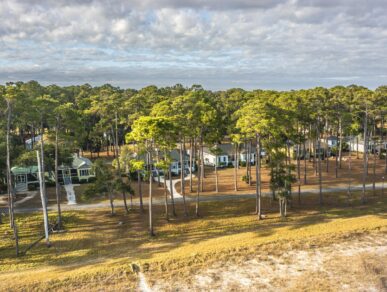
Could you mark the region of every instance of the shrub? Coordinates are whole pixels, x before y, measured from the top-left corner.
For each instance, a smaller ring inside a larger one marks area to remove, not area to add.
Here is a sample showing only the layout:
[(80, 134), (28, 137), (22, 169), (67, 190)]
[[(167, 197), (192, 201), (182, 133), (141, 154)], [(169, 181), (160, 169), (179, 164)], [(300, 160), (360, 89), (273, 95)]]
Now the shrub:
[(37, 186), (34, 184), (28, 184), (28, 191), (36, 191), (37, 190)]
[(79, 183), (79, 178), (77, 177), (72, 177), (71, 179), (73, 184), (75, 184)]
[(242, 177), (242, 181), (248, 183), (249, 179), (249, 176), (245, 175), (243, 176)]
[(246, 161), (241, 161), (240, 164), (240, 166), (245, 167), (246, 167)]
[(81, 199), (84, 201), (86, 201), (92, 198), (93, 197), (97, 196), (97, 190), (94, 184), (90, 184), (84, 191), (81, 195)]

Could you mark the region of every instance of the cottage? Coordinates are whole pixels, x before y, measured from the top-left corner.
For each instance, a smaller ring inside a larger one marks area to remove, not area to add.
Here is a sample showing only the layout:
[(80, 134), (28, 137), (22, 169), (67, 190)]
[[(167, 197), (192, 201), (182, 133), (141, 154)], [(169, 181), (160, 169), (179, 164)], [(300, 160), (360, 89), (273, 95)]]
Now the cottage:
[(328, 147), (330, 148), (335, 147), (339, 144), (339, 140), (338, 137), (334, 136), (328, 136), (325, 140), (324, 142), (327, 143)]
[[(179, 175), (181, 172), (180, 154), (180, 150), (175, 149), (167, 153), (171, 160), (171, 173), (174, 175)], [(185, 174), (189, 172), (189, 156), (186, 151), (185, 153), (183, 150), (183, 160)], [(161, 160), (164, 156), (163, 152), (159, 152), (155, 151), (152, 155), (153, 159), (153, 165), (157, 162), (157, 158), (158, 156)], [(142, 160), (146, 162), (147, 164), (147, 160), (146, 155), (142, 154), (134, 154), (133, 157), (134, 158), (138, 160)], [(163, 175), (163, 170), (154, 168), (154, 175), (157, 176), (157, 174)], [(192, 171), (195, 171), (195, 165), (192, 166)]]
[(95, 175), (92, 171), (92, 162), (88, 158), (80, 156), (73, 154), (73, 160), (71, 166), (61, 165), (58, 172), (58, 179), (60, 183), (68, 183), (69, 178), (73, 182), (88, 182), (90, 179), (95, 177)]
[(16, 166), (11, 168), (11, 173), (12, 175), (15, 188), (15, 192), (25, 192), (38, 186), (39, 186), (39, 175), (38, 168), (37, 166), (33, 166), (25, 167)]
[[(171, 173), (174, 175), (178, 175), (181, 173), (182, 167), (181, 169), (180, 156), (180, 151), (175, 149), (170, 152), (171, 164)], [(189, 167), (189, 155), (186, 153), (188, 152), (183, 152), (183, 162), (185, 174), (189, 172), (190, 165)], [(195, 167), (193, 164), (192, 169), (192, 171), (195, 171)]]
[(29, 139), (28, 138), (25, 142), (26, 148), (28, 150), (32, 150), (33, 146), (37, 144), (37, 143), (41, 141), (42, 136), (40, 135), (38, 135), (33, 137)]
[[(79, 182), (87, 182), (95, 176), (92, 172), (92, 162), (87, 158), (83, 157), (79, 157), (74, 154), (73, 161), (71, 166), (60, 166), (58, 172), (58, 179), (60, 183)], [(35, 165), (26, 167), (16, 166), (11, 168), (11, 172), (12, 174), (16, 192), (25, 192), (29, 190), (34, 189), (39, 187), (39, 175), (38, 166)], [(45, 171), (45, 177), (47, 182), (55, 182), (55, 176), (53, 171)]]
[(226, 166), (234, 160), (233, 158), (234, 154), (234, 148), (232, 144), (229, 143), (225, 144), (220, 144), (215, 147), (220, 150), (218, 155), (214, 155), (214, 151), (211, 150), (215, 148), (203, 147), (203, 152), (204, 164), (207, 165), (211, 166), (215, 166), (215, 164), (219, 167), (224, 167)]
[[(349, 148), (351, 151), (356, 152), (364, 153), (366, 147), (363, 139), (358, 137), (351, 137), (348, 142)], [(379, 142), (374, 141), (370, 140), (368, 143), (368, 153), (372, 153), (376, 150), (378, 153), (379, 151), (387, 149), (387, 141)]]
[[(235, 165), (235, 145), (228, 143), (220, 144), (215, 147), (220, 148), (220, 154), (217, 155), (217, 166), (224, 167), (230, 165)], [(204, 164), (206, 165), (215, 166), (216, 156), (211, 149), (213, 148), (204, 147), (203, 150)], [(239, 162), (244, 163), (248, 160), (248, 151), (246, 147), (242, 144), (239, 148), (238, 155), (239, 153), (239, 159), (238, 157)], [(252, 144), (252, 148), (249, 155), (250, 159), (250, 163), (254, 164), (256, 157), (255, 153), (256, 149), (254, 144)], [(261, 149), (261, 157), (265, 156), (266, 154), (264, 149)]]

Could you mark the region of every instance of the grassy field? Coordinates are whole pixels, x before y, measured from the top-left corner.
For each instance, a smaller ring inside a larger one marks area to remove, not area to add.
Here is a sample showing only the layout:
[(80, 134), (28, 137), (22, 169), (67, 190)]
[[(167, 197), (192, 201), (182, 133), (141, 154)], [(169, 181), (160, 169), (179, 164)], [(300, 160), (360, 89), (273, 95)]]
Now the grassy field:
[[(73, 212), (64, 212), (66, 232), (53, 234), (51, 238), (52, 248), (47, 248), (42, 241), (24, 256), (15, 259), (9, 224), (0, 224), (0, 290), (93, 290), (101, 287), (112, 290), (135, 289), (138, 284), (138, 277), (132, 270), (132, 263), (139, 264), (152, 286), (159, 280), (167, 281), (174, 277), (189, 278), (192, 272), (202, 269), (210, 264), (234, 257), (250, 255), (260, 251), (268, 252), (281, 249), (283, 245), (297, 247), (297, 246), (324, 245), (339, 241), (347, 237), (371, 232), (383, 234), (387, 233), (386, 200), (379, 197), (371, 197), (367, 205), (359, 205), (356, 195), (351, 206), (347, 205), (345, 194), (333, 194), (326, 197), (327, 206), (323, 208), (315, 208), (316, 196), (305, 197), (302, 206), (294, 205), (286, 221), (281, 221), (277, 214), (276, 203), (264, 202), (266, 218), (258, 223), (254, 214), (254, 199), (202, 203), (201, 218), (185, 218), (182, 214), (182, 207), (178, 206), (178, 216), (167, 223), (163, 217), (161, 205), (155, 208), (155, 223), (156, 237), (150, 238), (147, 233), (147, 214), (139, 214), (137, 209), (127, 216), (120, 210), (116, 216), (111, 217), (108, 210)], [(17, 222), (20, 229), (22, 250), (42, 234), (42, 219), (40, 214), (18, 214)], [(190, 206), (190, 215), (194, 212), (194, 206)], [(51, 214), (50, 220), (55, 221), (55, 214)]]

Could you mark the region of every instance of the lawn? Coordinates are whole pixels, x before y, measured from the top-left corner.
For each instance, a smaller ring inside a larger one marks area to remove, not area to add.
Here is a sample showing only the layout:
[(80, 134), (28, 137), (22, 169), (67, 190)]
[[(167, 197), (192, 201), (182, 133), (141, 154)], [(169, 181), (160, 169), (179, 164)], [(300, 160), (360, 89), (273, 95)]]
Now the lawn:
[[(337, 241), (346, 236), (371, 232), (385, 233), (387, 228), (386, 211), (386, 200), (379, 197), (371, 197), (367, 205), (361, 205), (355, 199), (349, 207), (346, 200), (334, 200), (335, 204), (328, 204), (323, 208), (316, 208), (313, 202), (317, 201), (315, 197), (305, 197), (303, 206), (294, 205), (286, 221), (281, 221), (277, 214), (275, 202), (272, 206), (268, 200), (264, 202), (266, 218), (258, 223), (254, 214), (254, 200), (248, 199), (201, 203), (202, 218), (182, 217), (182, 207), (177, 205), (178, 217), (168, 222), (163, 218), (161, 205), (155, 207), (155, 223), (156, 237), (150, 238), (147, 233), (147, 214), (139, 214), (138, 209), (125, 216), (121, 209), (115, 217), (109, 216), (109, 210), (102, 209), (90, 211), (64, 212), (66, 232), (53, 234), (51, 238), (52, 248), (46, 248), (43, 241), (23, 256), (15, 259), (9, 224), (0, 225), (0, 290), (12, 289), (37, 290), (57, 289), (62, 290), (85, 290), (100, 287), (113, 290), (138, 287), (138, 280), (136, 274), (132, 272), (132, 263), (138, 264), (152, 284), (159, 279), (168, 279), (174, 276), (189, 277), (193, 270), (202, 269), (211, 263), (238, 255), (254, 254), (258, 250), (276, 249), (285, 244), (295, 246), (312, 244), (322, 245)], [(17, 215), (20, 229), (22, 250), (42, 233), (42, 221), (40, 213)], [(50, 215), (50, 221), (55, 221), (55, 212)], [(194, 206), (190, 205), (190, 214), (194, 214)], [(326, 195), (327, 203), (334, 201)]]

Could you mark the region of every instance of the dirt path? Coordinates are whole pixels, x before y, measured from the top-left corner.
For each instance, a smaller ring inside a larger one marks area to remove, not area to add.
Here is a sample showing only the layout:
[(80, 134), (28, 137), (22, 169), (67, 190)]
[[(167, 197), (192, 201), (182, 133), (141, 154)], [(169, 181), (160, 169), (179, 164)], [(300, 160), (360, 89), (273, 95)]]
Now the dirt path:
[(306, 250), (292, 250), (291, 247), (281, 251), (276, 250), (269, 254), (252, 254), (251, 259), (229, 262), (219, 262), (192, 275), (190, 279), (183, 281), (176, 279), (174, 283), (159, 282), (152, 287), (153, 291), (288, 291), (387, 291), (387, 235), (382, 233), (367, 234), (334, 244), (323, 247), (316, 248), (312, 246)]

